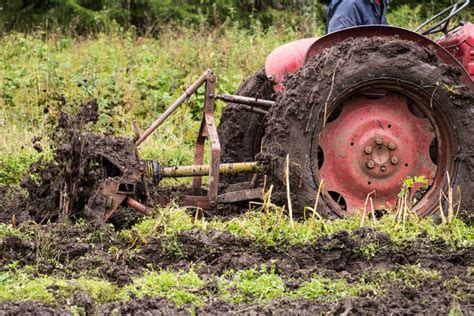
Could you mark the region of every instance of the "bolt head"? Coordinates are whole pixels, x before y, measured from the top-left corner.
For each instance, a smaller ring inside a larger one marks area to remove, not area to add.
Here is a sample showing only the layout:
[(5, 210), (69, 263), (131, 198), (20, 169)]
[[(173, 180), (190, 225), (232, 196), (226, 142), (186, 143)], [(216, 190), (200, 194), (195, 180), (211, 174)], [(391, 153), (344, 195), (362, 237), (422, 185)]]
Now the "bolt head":
[(366, 165), (368, 165), (366, 166), (370, 169), (374, 168), (375, 164), (376, 163), (372, 160), (368, 160)]
[(381, 166), (380, 170), (383, 172), (385, 172), (387, 170), (386, 166)]
[(397, 147), (395, 143), (394, 142), (390, 142), (388, 145), (389, 149), (391, 150), (395, 150)]
[(364, 151), (365, 151), (366, 154), (368, 154), (372, 153), (372, 147), (370, 146), (366, 146)]
[(399, 161), (398, 157), (394, 156), (391, 158), (391, 163), (393, 164), (397, 164)]
[(375, 142), (378, 146), (379, 145), (383, 144), (383, 139), (380, 137), (376, 137)]

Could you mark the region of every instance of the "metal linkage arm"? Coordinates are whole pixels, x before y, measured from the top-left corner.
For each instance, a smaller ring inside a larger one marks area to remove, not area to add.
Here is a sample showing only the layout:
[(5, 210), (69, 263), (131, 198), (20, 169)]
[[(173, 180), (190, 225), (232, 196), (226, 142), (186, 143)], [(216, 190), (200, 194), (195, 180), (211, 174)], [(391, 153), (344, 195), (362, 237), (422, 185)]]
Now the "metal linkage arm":
[(206, 70), (183, 94), (164, 112), (151, 124), (151, 126), (146, 129), (140, 137), (136, 140), (135, 145), (138, 146), (164, 122), (172, 113), (192, 95), (208, 78), (212, 74), (212, 70)]
[(276, 102), (269, 100), (254, 98), (234, 95), (222, 94), (223, 95), (219, 95), (213, 96), (217, 99), (227, 102), (237, 103), (240, 104), (253, 106), (258, 107), (264, 109), (268, 109), (275, 105)]

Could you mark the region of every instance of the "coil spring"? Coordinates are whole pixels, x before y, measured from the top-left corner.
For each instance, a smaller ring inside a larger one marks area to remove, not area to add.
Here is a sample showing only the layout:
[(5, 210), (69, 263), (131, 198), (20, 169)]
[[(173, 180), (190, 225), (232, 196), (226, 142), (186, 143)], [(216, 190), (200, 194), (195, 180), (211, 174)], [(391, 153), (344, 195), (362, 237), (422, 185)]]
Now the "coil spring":
[(158, 179), (159, 177), (159, 173), (160, 167), (159, 163), (153, 160), (149, 160), (151, 161), (145, 161), (146, 169), (144, 174), (146, 178), (154, 179)]

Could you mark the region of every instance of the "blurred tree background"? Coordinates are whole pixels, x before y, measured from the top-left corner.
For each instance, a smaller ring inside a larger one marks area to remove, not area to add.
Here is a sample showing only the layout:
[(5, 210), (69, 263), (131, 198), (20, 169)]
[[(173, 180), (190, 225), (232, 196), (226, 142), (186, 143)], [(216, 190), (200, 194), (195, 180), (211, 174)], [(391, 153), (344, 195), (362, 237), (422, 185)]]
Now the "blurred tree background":
[[(330, 0), (321, 1), (313, 0), (0, 0), (0, 32), (17, 31), (31, 31), (37, 29), (54, 28), (77, 34), (83, 34), (93, 32), (106, 32), (110, 30), (128, 30), (132, 28), (142, 34), (156, 35), (162, 26), (171, 24), (201, 27), (218, 27), (229, 24), (244, 28), (248, 28), (256, 24), (265, 29), (274, 26), (280, 26), (284, 25), (304, 33), (318, 33), (324, 30), (326, 6)], [(415, 11), (419, 18), (424, 19), (455, 2), (451, 0), (422, 0), (418, 1), (404, 0), (391, 0), (388, 9), (397, 13), (392, 18), (394, 24), (400, 24), (398, 19), (404, 20)], [(472, 8), (465, 11), (464, 17), (469, 18), (472, 14)]]

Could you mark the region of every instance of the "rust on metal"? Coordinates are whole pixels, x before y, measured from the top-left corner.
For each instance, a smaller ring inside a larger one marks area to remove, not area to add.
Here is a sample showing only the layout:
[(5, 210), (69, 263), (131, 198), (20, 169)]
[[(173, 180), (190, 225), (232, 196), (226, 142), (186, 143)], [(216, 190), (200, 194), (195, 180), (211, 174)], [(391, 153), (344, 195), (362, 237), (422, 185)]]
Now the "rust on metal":
[[(160, 178), (167, 177), (180, 177), (201, 176), (205, 176), (209, 174), (211, 168), (210, 165), (192, 165), (188, 166), (166, 167), (159, 169), (159, 174)], [(219, 165), (218, 171), (220, 175), (232, 175), (244, 173), (260, 173), (264, 172), (265, 168), (263, 165), (257, 162), (249, 162), (245, 163), (227, 163)]]
[(209, 77), (213, 76), (211, 70), (207, 70), (189, 87), (186, 90), (174, 103), (151, 124), (136, 141), (135, 144), (138, 146), (164, 122), (169, 116), (195, 92)]
[(218, 203), (233, 203), (241, 201), (253, 200), (262, 198), (262, 188), (258, 188), (254, 189), (251, 189), (224, 193), (218, 196)]
[[(324, 154), (324, 161), (320, 169), (320, 173), (325, 182), (326, 190), (338, 193), (344, 200), (349, 214), (354, 214), (364, 207), (368, 193), (374, 191), (373, 200), (375, 209), (391, 209), (397, 202), (399, 190), (405, 178), (415, 176), (425, 176), (431, 183), (436, 175), (437, 167), (430, 158), (430, 146), (436, 135), (432, 132), (428, 132), (428, 126), (432, 125), (428, 119), (416, 117), (409, 111), (407, 97), (390, 91), (384, 97), (377, 99), (371, 99), (364, 95), (360, 94), (343, 103), (342, 111), (339, 117), (327, 125), (322, 131), (319, 144)], [(373, 149), (367, 153), (368, 146)]]
[(125, 204), (130, 207), (147, 216), (149, 216), (152, 214), (151, 210), (144, 205), (134, 199), (130, 197), (127, 197), (125, 200)]
[(276, 102), (269, 100), (254, 98), (234, 95), (224, 94), (220, 95), (213, 96), (217, 99), (227, 102), (235, 103), (239, 104), (252, 106), (257, 107), (259, 107), (263, 109), (268, 109), (270, 108), (276, 104)]

